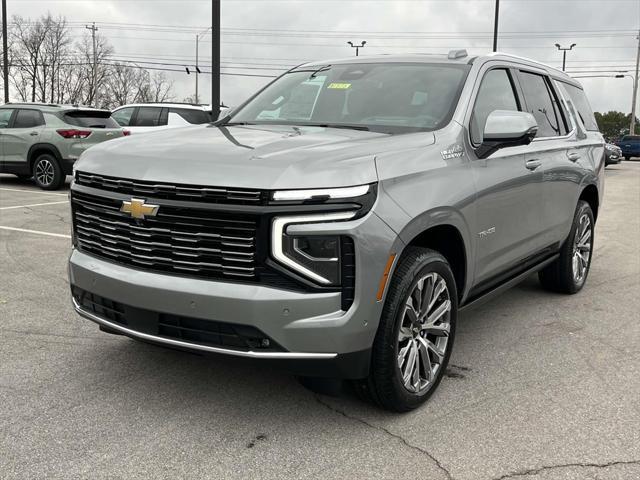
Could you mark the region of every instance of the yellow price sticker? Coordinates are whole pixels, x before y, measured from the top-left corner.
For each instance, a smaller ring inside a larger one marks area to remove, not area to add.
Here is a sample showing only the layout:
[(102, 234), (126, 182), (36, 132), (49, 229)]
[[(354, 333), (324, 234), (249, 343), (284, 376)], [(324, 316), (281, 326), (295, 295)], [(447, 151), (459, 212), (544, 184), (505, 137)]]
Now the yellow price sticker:
[(351, 83), (330, 83), (327, 88), (330, 89), (348, 89), (351, 87)]

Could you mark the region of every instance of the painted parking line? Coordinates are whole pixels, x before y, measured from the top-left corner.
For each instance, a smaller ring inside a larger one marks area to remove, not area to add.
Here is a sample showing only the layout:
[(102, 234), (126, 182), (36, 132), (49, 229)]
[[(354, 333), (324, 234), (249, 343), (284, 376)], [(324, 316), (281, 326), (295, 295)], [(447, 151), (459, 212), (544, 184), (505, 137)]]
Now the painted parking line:
[(72, 237), (67, 234), (60, 234), (48, 232), (33, 230), (4, 226), (0, 226), (0, 230), (5, 230), (33, 234), (48, 236), (60, 238), (70, 239)]
[(23, 205), (0, 207), (0, 210), (7, 210), (14, 209), (27, 208), (40, 206), (49, 205), (67, 204), (70, 202), (66, 201), (61, 201), (57, 202), (50, 202), (34, 204)]
[(10, 191), (27, 193), (40, 194), (47, 195), (51, 195), (68, 196), (68, 193), (48, 192), (36, 190), (22, 189), (8, 188), (4, 187), (0, 187), (0, 191)]

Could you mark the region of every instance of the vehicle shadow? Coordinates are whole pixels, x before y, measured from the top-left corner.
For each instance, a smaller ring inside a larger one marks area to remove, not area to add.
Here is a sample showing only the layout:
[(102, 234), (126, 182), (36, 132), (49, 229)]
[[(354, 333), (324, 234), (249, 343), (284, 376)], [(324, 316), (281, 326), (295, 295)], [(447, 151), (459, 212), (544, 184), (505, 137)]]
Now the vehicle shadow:
[[(35, 182), (30, 178), (27, 179), (23, 178), (19, 178), (13, 175), (7, 174), (0, 174), (0, 185), (7, 188), (11, 188), (30, 189), (45, 192), (45, 191), (36, 186)], [(72, 176), (67, 176), (64, 185), (57, 192), (64, 192), (69, 190), (72, 179)], [(51, 191), (54, 193), (57, 191)]]

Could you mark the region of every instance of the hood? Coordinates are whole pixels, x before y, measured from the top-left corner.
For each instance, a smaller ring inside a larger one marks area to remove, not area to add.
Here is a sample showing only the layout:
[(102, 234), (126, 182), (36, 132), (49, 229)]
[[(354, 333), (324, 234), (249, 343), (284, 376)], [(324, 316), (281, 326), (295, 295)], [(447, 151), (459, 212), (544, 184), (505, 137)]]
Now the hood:
[(313, 127), (269, 126), (239, 126), (219, 127), (212, 125), (199, 125), (130, 136), (97, 145), (86, 151), (76, 165), (77, 170), (117, 177), (150, 181), (260, 189), (336, 187), (376, 182), (375, 154), (388, 147), (392, 136), (386, 134), (346, 129)]

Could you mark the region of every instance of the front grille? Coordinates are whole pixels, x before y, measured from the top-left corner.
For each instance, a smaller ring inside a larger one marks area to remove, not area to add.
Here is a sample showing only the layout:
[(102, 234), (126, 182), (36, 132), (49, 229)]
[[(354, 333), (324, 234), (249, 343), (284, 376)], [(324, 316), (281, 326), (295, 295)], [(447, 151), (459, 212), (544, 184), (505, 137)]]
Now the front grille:
[(258, 217), (251, 215), (233, 214), (197, 208), (161, 205), (156, 216), (138, 220), (120, 211), (122, 201), (115, 198), (99, 196), (74, 190), (72, 194), (75, 239), (79, 250), (123, 264), (157, 271), (201, 277), (213, 278), (250, 280), (256, 278), (256, 241), (258, 225)]
[(82, 172), (76, 172), (75, 180), (77, 184), (128, 195), (149, 196), (158, 199), (181, 200), (197, 201), (207, 203), (253, 205), (261, 205), (266, 203), (268, 199), (267, 193), (261, 190), (189, 185), (185, 185), (125, 179)]
[(160, 337), (234, 350), (245, 351), (253, 350), (268, 351), (285, 351), (282, 347), (258, 329), (252, 326), (167, 314), (139, 308), (119, 303), (86, 291), (77, 287), (73, 287), (72, 293), (76, 301), (84, 310), (94, 314), (99, 317), (121, 325), (138, 332)]

